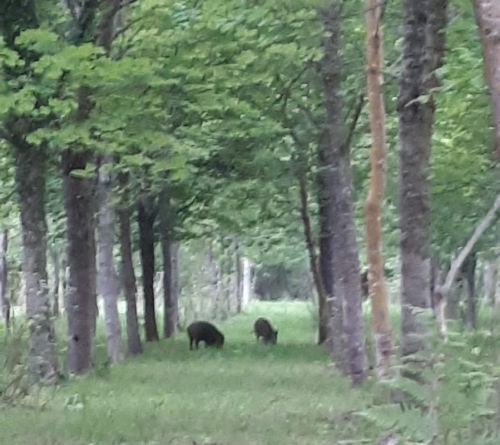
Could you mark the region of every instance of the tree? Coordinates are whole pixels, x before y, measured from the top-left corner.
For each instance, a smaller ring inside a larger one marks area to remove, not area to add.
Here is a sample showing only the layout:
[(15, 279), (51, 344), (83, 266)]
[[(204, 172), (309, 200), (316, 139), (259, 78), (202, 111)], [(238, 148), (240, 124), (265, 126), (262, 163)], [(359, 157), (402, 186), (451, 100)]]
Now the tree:
[(174, 270), (172, 262), (172, 256), (174, 243), (172, 239), (173, 229), (173, 213), (171, 209), (171, 194), (168, 185), (164, 185), (163, 191), (160, 195), (159, 204), (159, 219), (161, 243), (163, 262), (163, 286), (164, 308), (164, 317), (163, 334), (164, 338), (169, 338), (175, 334), (177, 330), (178, 308), (178, 302), (173, 289), (173, 278)]
[(5, 321), (7, 327), (9, 327), (10, 317), (10, 307), (9, 300), (7, 295), (8, 273), (7, 255), (8, 243), (8, 230), (4, 229), (0, 234), (0, 297), (1, 313)]
[[(68, 260), (69, 274), (67, 306), (69, 339), (67, 360), (69, 373), (80, 374), (85, 372), (93, 365), (93, 346), (96, 321), (96, 257), (93, 177), (88, 171), (92, 157), (90, 147), (79, 139), (63, 152), (62, 163), (67, 224)], [(95, 41), (94, 24), (99, 2), (92, 0), (78, 6), (69, 1), (72, 17), (70, 43), (76, 46)], [(75, 93), (77, 106), (73, 119), (76, 127), (82, 127), (88, 122), (92, 108), (90, 85), (81, 84)]]
[(402, 338), (401, 343), (402, 354), (409, 362), (415, 359), (415, 354), (426, 349), (426, 324), (418, 315), (420, 310), (429, 307), (430, 299), (430, 201), (429, 174), (434, 104), (432, 98), (428, 97), (436, 83), (434, 72), (441, 64), (444, 51), (444, 36), (443, 32), (446, 22), (447, 0), (433, 0), (417, 2), (410, 0), (404, 0), (404, 33), (403, 70), (401, 74), (398, 102), (399, 126), (400, 160), (399, 206), (401, 238), (401, 268), (402, 272), (401, 295)]
[(139, 197), (137, 218), (139, 227), (139, 243), (142, 271), (143, 292), (144, 304), (144, 323), (146, 338), (147, 342), (155, 341), (159, 340), (156, 318), (155, 304), (154, 283), (155, 264), (154, 245), (154, 223), (156, 218), (157, 212), (152, 199), (145, 191)]
[[(318, 344), (322, 344), (330, 338), (332, 354), (337, 365), (342, 369), (344, 365), (343, 354), (343, 314), (342, 301), (334, 297), (333, 242), (335, 227), (335, 212), (333, 196), (333, 177), (331, 151), (328, 143), (329, 139), (328, 131), (324, 131), (321, 135), (318, 145), (318, 160), (319, 170), (317, 176), (319, 208), (319, 269), (324, 292), (318, 292), (319, 304), (318, 303), (319, 320)], [(332, 302), (336, 303), (335, 314), (335, 322), (332, 327)]]
[(97, 229), (98, 237), (98, 294), (103, 297), (108, 357), (112, 363), (119, 363), (123, 358), (121, 342), (121, 327), (117, 304), (118, 292), (118, 280), (114, 264), (114, 226), (115, 214), (112, 202), (112, 173), (110, 170), (113, 164), (112, 156), (105, 156), (104, 161), (99, 169), (98, 190), (99, 204), (98, 225)]
[[(470, 257), (474, 247), (483, 234), (490, 226), (494, 220), (498, 211), (500, 210), (500, 196), (498, 196), (489, 211), (476, 227), (473, 234), (465, 245), (460, 251), (453, 261), (447, 274), (444, 283), (436, 288), (434, 299), (439, 305), (438, 314), (438, 320), (442, 336), (446, 339), (447, 334), (446, 321), (444, 314), (444, 308), (452, 286), (465, 261)], [(470, 300), (467, 304), (471, 305)], [(476, 308), (468, 308), (473, 310)]]
[[(118, 282), (114, 262), (114, 242), (115, 212), (112, 204), (113, 188), (113, 174), (111, 170), (114, 163), (113, 154), (107, 154), (102, 157), (102, 161), (99, 171), (98, 178), (99, 214), (97, 230), (98, 234), (98, 256), (99, 260), (98, 275), (98, 293), (103, 297), (108, 356), (112, 363), (117, 363), (123, 359), (121, 341), (121, 328), (117, 302), (118, 298)], [(99, 25), (97, 44), (104, 49), (105, 53), (109, 57), (115, 32), (115, 18), (121, 6), (121, 0), (107, 0), (101, 3), (101, 17)]]
[(118, 182), (120, 186), (120, 203), (117, 210), (119, 224), (120, 238), (121, 270), (121, 274), (123, 281), (123, 286), (126, 303), (127, 346), (128, 355), (137, 355), (142, 353), (142, 346), (139, 331), (139, 326), (137, 312), (137, 303), (136, 298), (137, 292), (136, 283), (136, 279), (133, 262), (131, 238), (130, 219), (130, 209), (128, 197), (128, 174), (121, 171), (118, 175)]
[(367, 0), (366, 5), (367, 40), (367, 86), (372, 143), (370, 157), (371, 163), (370, 186), (364, 209), (366, 234), (366, 244), (368, 263), (368, 283), (372, 314), (372, 324), (375, 340), (375, 345), (377, 357), (377, 373), (380, 379), (387, 378), (392, 354), (392, 333), (384, 273), (384, 263), (382, 253), (382, 206), (384, 197), (385, 185), (386, 154), (385, 111), (383, 95), (383, 59), (381, 18), (382, 4), (377, 4), (378, 0)]
[(334, 238), (334, 292), (332, 304), (334, 308), (332, 323), (336, 324), (336, 317), (335, 308), (340, 306), (334, 299), (340, 299), (344, 305), (344, 324), (345, 342), (348, 372), (354, 385), (361, 383), (366, 378), (366, 361), (363, 342), (362, 310), (360, 272), (354, 221), (352, 187), (352, 175), (350, 165), (349, 145), (342, 139), (342, 122), (340, 92), (339, 57), (340, 27), (340, 2), (335, 1), (323, 11), (324, 29), (327, 36), (324, 40), (324, 58), (322, 64), (322, 70), (327, 127), (329, 132), (329, 145), (331, 152), (333, 173), (335, 178), (333, 187), (335, 211), (337, 223)]
[[(47, 224), (45, 210), (45, 190), (46, 146), (38, 147), (28, 142), (28, 135), (44, 124), (44, 120), (35, 118), (36, 113), (31, 114), (37, 103), (39, 108), (48, 99), (33, 89), (28, 100), (31, 104), (21, 110), (11, 109), (4, 117), (0, 129), (0, 136), (7, 141), (13, 149), (16, 162), (15, 180), (19, 198), (23, 245), (23, 273), (25, 281), (26, 300), (30, 331), (30, 375), (36, 382), (55, 383), (58, 379), (55, 339), (47, 280)], [(4, 67), (4, 76), (16, 85), (18, 90), (22, 90), (27, 79), (34, 74), (33, 66), (39, 55), (16, 41), (22, 31), (38, 28), (38, 20), (34, 0), (30, 0), (23, 3), (13, 2), (4, 2), (0, 9), (0, 29), (7, 47), (17, 53), (22, 62), (16, 66)]]
[[(325, 255), (321, 257), (323, 264), (319, 261), (314, 242), (308, 208), (307, 174), (307, 166), (304, 157), (301, 153), (302, 148), (298, 147), (299, 153), (297, 163), (297, 174), (299, 185), (300, 207), (301, 216), (303, 224), (307, 250), (309, 255), (309, 261), (311, 272), (318, 297), (318, 328), (318, 344), (328, 344), (331, 351), (334, 356), (335, 363), (341, 370), (343, 365), (342, 344), (343, 335), (341, 330), (335, 338), (332, 338), (331, 319), (331, 311), (330, 302), (333, 292), (327, 293), (324, 282), (333, 285), (333, 280), (327, 281), (332, 276), (331, 259), (331, 239), (325, 225), (329, 222), (327, 212), (325, 206), (321, 207), (322, 201), (320, 199), (320, 213), (322, 209), (326, 220), (321, 222), (320, 243), (320, 251)], [(320, 195), (325, 196), (332, 192), (328, 188), (324, 190), (320, 188)], [(319, 186), (326, 186), (326, 183), (320, 182)], [(337, 322), (337, 326), (341, 325)]]
[(483, 49), (484, 70), (486, 80), (490, 94), (490, 98), (494, 121), (496, 135), (495, 139), (496, 149), (496, 155), (500, 160), (500, 3), (495, 0), (473, 0), (476, 21), (480, 36)]

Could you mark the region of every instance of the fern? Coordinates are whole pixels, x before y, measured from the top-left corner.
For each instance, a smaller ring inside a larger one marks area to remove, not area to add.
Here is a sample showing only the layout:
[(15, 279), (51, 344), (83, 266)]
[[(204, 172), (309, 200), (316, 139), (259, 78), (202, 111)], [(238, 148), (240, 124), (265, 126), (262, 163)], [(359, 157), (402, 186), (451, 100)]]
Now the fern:
[(402, 375), (414, 371), (419, 381), (399, 377), (376, 385), (390, 397), (376, 399), (380, 401), (389, 399), (389, 403), (375, 404), (357, 414), (374, 425), (382, 432), (390, 431), (399, 435), (403, 443), (434, 444), (458, 444), (477, 445), (496, 444), (500, 443), (498, 436), (500, 417), (500, 369), (488, 360), (483, 361), (478, 358), (482, 351), (475, 341), (477, 337), (463, 335), (460, 342), (455, 341), (446, 345), (435, 344), (431, 352), (408, 357), (395, 369)]

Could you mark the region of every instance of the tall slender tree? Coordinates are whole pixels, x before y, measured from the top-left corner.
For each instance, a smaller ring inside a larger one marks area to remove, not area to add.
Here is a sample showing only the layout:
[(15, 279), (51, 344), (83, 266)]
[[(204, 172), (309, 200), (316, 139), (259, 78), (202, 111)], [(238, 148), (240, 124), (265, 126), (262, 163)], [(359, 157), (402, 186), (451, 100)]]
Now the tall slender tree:
[(157, 213), (155, 206), (151, 197), (144, 191), (139, 198), (137, 217), (139, 228), (139, 244), (141, 260), (144, 303), (145, 333), (147, 342), (159, 340), (156, 318), (154, 282), (155, 264), (154, 243), (155, 245), (154, 234), (154, 224)]
[(382, 252), (382, 210), (385, 188), (386, 147), (385, 109), (383, 95), (383, 58), (381, 14), (383, 5), (377, 0), (366, 0), (367, 42), (367, 86), (370, 120), (370, 126), (372, 142), (370, 155), (371, 167), (369, 192), (364, 207), (368, 266), (368, 281), (372, 315), (372, 325), (375, 341), (377, 360), (377, 375), (382, 379), (388, 376), (392, 351), (392, 333), (384, 273), (384, 264)]
[[(324, 54), (322, 68), (327, 127), (329, 132), (329, 146), (331, 151), (332, 169), (334, 176), (333, 191), (337, 224), (334, 236), (334, 291), (332, 307), (341, 307), (335, 301), (337, 298), (344, 302), (344, 322), (345, 344), (348, 372), (354, 385), (361, 383), (366, 377), (366, 359), (363, 342), (362, 310), (360, 269), (354, 220), (352, 180), (350, 161), (349, 144), (344, 143), (340, 91), (340, 29), (341, 25), (340, 14), (340, 2), (335, 0), (323, 12), (324, 29), (326, 36), (324, 40)], [(339, 315), (333, 312), (333, 324)]]
[(0, 306), (0, 310), (3, 317), (8, 328), (9, 324), (10, 312), (10, 307), (9, 300), (7, 295), (8, 273), (7, 255), (8, 243), (8, 230), (4, 229), (0, 234)]
[(121, 340), (121, 327), (117, 303), (118, 293), (118, 279), (114, 263), (115, 215), (114, 208), (112, 204), (112, 173), (111, 169), (113, 164), (112, 157), (108, 155), (99, 169), (98, 198), (99, 203), (98, 222), (97, 233), (98, 231), (98, 294), (103, 297), (104, 305), (104, 312), (108, 357), (112, 363), (117, 363), (123, 359)]
[[(434, 103), (429, 94), (436, 85), (435, 70), (441, 65), (444, 52), (444, 31), (446, 23), (447, 0), (428, 0), (422, 1), (404, 0), (404, 39), (403, 64), (398, 101), (399, 125), (400, 165), (399, 204), (401, 239), (401, 256), (402, 278), (401, 284), (402, 338), (401, 342), (402, 354), (407, 360), (414, 361), (415, 354), (426, 349), (427, 324), (418, 316), (420, 310), (429, 307), (430, 301), (430, 193), (429, 180), (431, 140), (434, 112)], [(413, 369), (407, 373), (418, 378), (418, 369)]]
[[(103, 297), (108, 356), (112, 363), (116, 363), (122, 360), (123, 356), (121, 342), (121, 328), (117, 302), (118, 298), (118, 281), (114, 261), (114, 248), (115, 216), (114, 208), (112, 204), (114, 176), (112, 170), (114, 162), (113, 154), (107, 154), (102, 157), (98, 177), (98, 203), (99, 207), (98, 220), (98, 257), (99, 261), (98, 274), (98, 294)], [(106, 0), (101, 2), (101, 16), (98, 31), (97, 44), (103, 48), (107, 56), (109, 57), (115, 32), (116, 17), (121, 6), (121, 0)]]
[(342, 300), (334, 298), (335, 308), (334, 325), (332, 325), (332, 298), (334, 294), (333, 244), (333, 239), (335, 228), (335, 213), (333, 195), (333, 176), (331, 154), (329, 143), (329, 132), (326, 130), (321, 133), (318, 145), (318, 157), (319, 171), (317, 175), (320, 226), (319, 235), (319, 269), (324, 293), (319, 295), (319, 322), (318, 343), (322, 344), (330, 338), (330, 345), (335, 362), (339, 367), (343, 369), (343, 315)]
[[(19, 196), (23, 251), (23, 273), (26, 284), (25, 288), (27, 309), (27, 315), (30, 322), (30, 374), (35, 381), (50, 383), (56, 382), (58, 378), (55, 339), (47, 280), (47, 226), (45, 208), (46, 146), (37, 147), (27, 142), (27, 135), (46, 124), (45, 119), (35, 118), (36, 114), (18, 115), (14, 110), (0, 125), (0, 135), (13, 148), (16, 164), (15, 182)], [(5, 68), (4, 73), (7, 79), (29, 78), (33, 73), (32, 65), (38, 57), (35, 53), (17, 45), (16, 39), (22, 31), (38, 28), (38, 19), (34, 0), (28, 0), (24, 2), (3, 2), (0, 6), (0, 31), (7, 46), (12, 50), (16, 51), (24, 65), (9, 69)], [(38, 107), (45, 103), (47, 97), (37, 97)]]
[(136, 279), (133, 262), (131, 237), (130, 218), (130, 210), (128, 196), (128, 173), (120, 172), (118, 175), (118, 183), (120, 187), (120, 203), (117, 212), (119, 224), (120, 234), (121, 274), (123, 278), (123, 286), (126, 305), (127, 351), (129, 355), (136, 355), (141, 354), (143, 350), (139, 330), (139, 325), (137, 313), (137, 292)]
[(164, 315), (163, 334), (164, 338), (169, 338), (175, 334), (177, 329), (178, 303), (173, 291), (173, 277), (172, 256), (173, 244), (172, 239), (173, 227), (171, 201), (171, 196), (168, 184), (166, 184), (160, 196), (159, 205), (159, 219), (163, 264), (163, 286), (164, 308)]
[[(95, 330), (96, 306), (96, 260), (94, 202), (94, 179), (77, 173), (86, 170), (92, 159), (90, 148), (80, 143), (75, 143), (62, 154), (62, 163), (67, 223), (67, 237), (68, 245), (67, 254), (69, 273), (67, 304), (68, 326), (68, 352), (67, 361), (69, 373), (81, 374), (88, 370), (93, 365), (93, 338)], [(98, 0), (89, 0), (80, 5), (72, 1), (68, 2), (72, 17), (70, 42), (75, 45), (95, 41), (94, 29), (98, 8)], [(76, 93), (77, 108), (74, 115), (75, 125), (82, 125), (88, 120), (92, 107), (90, 86), (81, 84)]]

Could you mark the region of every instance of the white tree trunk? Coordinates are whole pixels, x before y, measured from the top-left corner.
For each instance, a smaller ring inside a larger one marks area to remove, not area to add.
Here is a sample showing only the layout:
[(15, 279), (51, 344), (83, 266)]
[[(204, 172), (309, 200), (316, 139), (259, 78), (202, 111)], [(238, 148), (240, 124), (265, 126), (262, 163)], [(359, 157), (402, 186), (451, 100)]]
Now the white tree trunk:
[(99, 192), (100, 196), (99, 209), (98, 234), (98, 293), (103, 297), (108, 357), (114, 363), (120, 362), (123, 358), (123, 354), (121, 340), (121, 328), (117, 303), (117, 291), (118, 287), (116, 271), (115, 271), (113, 251), (114, 243), (114, 210), (112, 206), (112, 179), (110, 171), (112, 163), (112, 159), (107, 159), (100, 168), (99, 175)]
[(484, 298), (486, 305), (493, 306), (495, 299), (495, 290), (497, 283), (497, 272), (495, 268), (495, 263), (491, 260), (485, 260), (483, 266), (483, 280)]
[(243, 281), (242, 304), (242, 311), (248, 305), (251, 299), (252, 295), (252, 287), (251, 272), (252, 264), (247, 258), (243, 257)]

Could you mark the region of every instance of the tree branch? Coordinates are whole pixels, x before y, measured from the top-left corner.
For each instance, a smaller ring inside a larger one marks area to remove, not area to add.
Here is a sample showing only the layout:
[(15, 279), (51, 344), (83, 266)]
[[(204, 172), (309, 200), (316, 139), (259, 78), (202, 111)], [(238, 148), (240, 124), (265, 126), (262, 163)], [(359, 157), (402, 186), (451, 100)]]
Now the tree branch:
[(471, 252), (474, 246), (480, 238), (492, 223), (497, 212), (500, 208), (500, 195), (498, 195), (493, 205), (484, 218), (476, 228), (472, 236), (457, 256), (452, 262), (444, 283), (443, 285), (436, 286), (434, 292), (431, 296), (432, 301), (441, 336), (446, 343), (447, 340), (447, 328), (445, 312), (446, 300), (452, 285), (455, 281), (456, 277), (462, 266), (464, 261)]
[(492, 223), (496, 214), (500, 208), (500, 194), (482, 221), (477, 226), (472, 236), (458, 255), (452, 262), (444, 284), (439, 290), (444, 297), (448, 294), (455, 279), (463, 263), (472, 250), (474, 246), (480, 238)]

